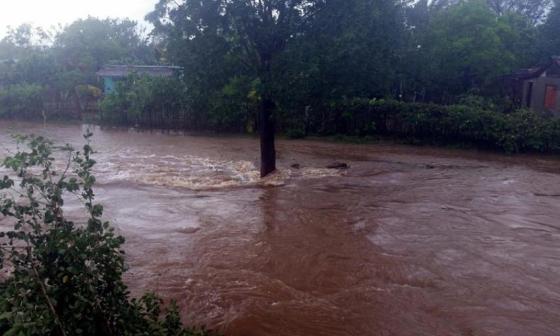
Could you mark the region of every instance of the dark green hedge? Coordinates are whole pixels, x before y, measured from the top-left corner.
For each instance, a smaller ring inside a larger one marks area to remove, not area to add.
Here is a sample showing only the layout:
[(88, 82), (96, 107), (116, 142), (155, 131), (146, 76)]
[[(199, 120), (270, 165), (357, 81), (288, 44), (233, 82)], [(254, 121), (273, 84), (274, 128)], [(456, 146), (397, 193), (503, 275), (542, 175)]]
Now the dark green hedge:
[(496, 149), (507, 152), (560, 152), (560, 120), (525, 110), (519, 110), (508, 114), (464, 105), (440, 105), (420, 103), (407, 103), (390, 100), (351, 99), (332, 103), (325, 107), (322, 119), (309, 120), (307, 126), (311, 132), (320, 135), (329, 135), (340, 134), (356, 136), (365, 136), (378, 135), (425, 143), (470, 145), (482, 148)]
[(42, 86), (35, 84), (18, 84), (0, 87), (0, 118), (23, 119), (40, 119), (43, 117), (44, 105), (44, 89)]

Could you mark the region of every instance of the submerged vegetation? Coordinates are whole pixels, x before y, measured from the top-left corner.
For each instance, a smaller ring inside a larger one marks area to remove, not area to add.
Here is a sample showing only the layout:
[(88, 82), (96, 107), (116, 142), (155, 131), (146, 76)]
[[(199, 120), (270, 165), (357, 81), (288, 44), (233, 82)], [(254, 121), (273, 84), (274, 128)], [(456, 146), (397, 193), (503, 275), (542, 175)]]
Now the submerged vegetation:
[[(0, 271), (4, 274), (0, 279), (0, 335), (116, 335), (202, 336), (206, 333), (192, 330), (186, 330), (182, 327), (177, 308), (173, 302), (167, 309), (162, 309), (162, 301), (153, 294), (147, 294), (138, 299), (131, 298), (122, 277), (125, 270), (124, 253), (121, 249), (125, 239), (116, 233), (109, 223), (102, 220), (103, 207), (94, 201), (94, 177), (90, 171), (95, 163), (92, 157), (93, 151), (88, 142), (80, 152), (68, 147), (58, 147), (44, 138), (31, 136), (17, 138), (26, 148), (4, 159), (2, 167), (11, 170), (13, 177), (5, 176), (0, 180), (0, 219), (3, 226), (12, 225), (14, 229), (0, 232)], [(68, 219), (64, 212), (65, 199), (75, 195), (84, 205), (86, 217), (75, 222)], [(54, 159), (64, 157), (64, 163)], [(86, 140), (92, 135), (87, 133)]]

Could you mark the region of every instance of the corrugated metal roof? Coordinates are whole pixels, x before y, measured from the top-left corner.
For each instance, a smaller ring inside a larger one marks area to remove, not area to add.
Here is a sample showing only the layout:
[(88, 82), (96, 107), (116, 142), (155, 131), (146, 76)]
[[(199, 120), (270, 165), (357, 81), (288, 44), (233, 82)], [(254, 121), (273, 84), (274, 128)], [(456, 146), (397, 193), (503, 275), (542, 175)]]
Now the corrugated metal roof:
[(98, 76), (105, 77), (126, 77), (134, 73), (140, 75), (144, 75), (156, 77), (170, 77), (177, 73), (177, 72), (183, 68), (175, 66), (155, 66), (133, 65), (108, 65), (110, 66), (105, 66), (96, 73)]

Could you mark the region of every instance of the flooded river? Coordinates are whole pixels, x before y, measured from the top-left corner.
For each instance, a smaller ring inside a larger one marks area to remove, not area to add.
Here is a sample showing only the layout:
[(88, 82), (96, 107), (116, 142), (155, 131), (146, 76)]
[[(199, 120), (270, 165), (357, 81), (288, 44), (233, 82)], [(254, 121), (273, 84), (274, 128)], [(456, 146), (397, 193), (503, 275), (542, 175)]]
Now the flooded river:
[[(208, 326), (227, 335), (459, 335), (463, 336), (496, 335), (560, 335), (560, 160), (535, 156), (510, 157), (476, 152), (389, 145), (357, 145), (304, 141), (279, 141), (279, 173), (260, 182), (257, 169), (258, 143), (252, 138), (184, 136), (96, 129), (93, 144), (97, 152), (98, 201), (106, 206), (106, 216), (127, 239), (125, 247), (130, 269), (125, 278), (135, 294), (148, 289), (178, 301), (186, 323)], [(14, 148), (8, 134), (26, 132), (48, 135), (59, 142), (81, 144), (81, 126), (49, 126), (0, 123), (0, 152)], [(323, 168), (335, 161), (347, 162), (351, 166), (346, 172)], [(297, 163), (301, 169), (290, 168)]]

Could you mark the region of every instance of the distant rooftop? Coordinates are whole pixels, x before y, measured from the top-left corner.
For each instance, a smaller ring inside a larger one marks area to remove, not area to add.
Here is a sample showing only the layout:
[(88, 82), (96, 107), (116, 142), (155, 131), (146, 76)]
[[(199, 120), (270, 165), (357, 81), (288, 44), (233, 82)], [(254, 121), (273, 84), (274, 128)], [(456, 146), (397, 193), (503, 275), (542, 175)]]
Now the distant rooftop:
[(520, 69), (509, 75), (509, 77), (517, 79), (529, 79), (538, 77), (544, 72), (551, 68), (555, 67), (560, 70), (560, 56), (553, 56), (548, 59), (548, 61), (532, 68), (528, 68)]
[(126, 77), (134, 73), (140, 75), (145, 75), (155, 77), (171, 77), (183, 68), (176, 66), (156, 66), (134, 65), (108, 65), (99, 70), (96, 74), (101, 77), (113, 77), (115, 78)]

